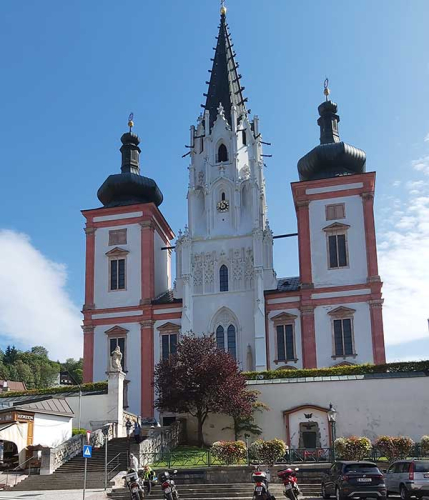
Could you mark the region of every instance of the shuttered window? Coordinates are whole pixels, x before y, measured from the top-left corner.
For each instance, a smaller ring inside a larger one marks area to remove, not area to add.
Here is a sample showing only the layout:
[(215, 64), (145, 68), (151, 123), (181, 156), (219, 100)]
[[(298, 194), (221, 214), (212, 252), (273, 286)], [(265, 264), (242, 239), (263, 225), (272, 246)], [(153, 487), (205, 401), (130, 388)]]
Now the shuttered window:
[(352, 330), (352, 321), (349, 317), (345, 319), (334, 319), (334, 350), (336, 356), (345, 356), (354, 355), (353, 337)]
[(326, 208), (326, 220), (333, 220), (344, 219), (345, 217), (345, 204), (341, 203), (343, 204), (335, 204), (327, 205)]
[(334, 235), (329, 235), (328, 238), (329, 262), (329, 267), (333, 268), (348, 267), (348, 262), (347, 250), (346, 235), (344, 234), (336, 234)]
[(279, 361), (295, 360), (294, 330), (292, 323), (286, 325), (277, 325), (276, 329), (277, 331), (277, 353)]
[(177, 349), (177, 335), (176, 333), (174, 334), (163, 334), (161, 337), (161, 342), (162, 358), (163, 360), (168, 359), (171, 355), (176, 353)]
[(110, 259), (110, 290), (123, 290), (126, 288), (125, 269), (125, 259)]

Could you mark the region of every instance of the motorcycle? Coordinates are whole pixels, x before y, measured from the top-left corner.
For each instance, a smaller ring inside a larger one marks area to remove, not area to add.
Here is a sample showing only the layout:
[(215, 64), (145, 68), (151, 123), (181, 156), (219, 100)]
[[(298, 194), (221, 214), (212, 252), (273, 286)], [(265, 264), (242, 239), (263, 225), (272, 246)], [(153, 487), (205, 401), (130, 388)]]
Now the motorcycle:
[(131, 500), (143, 500), (145, 496), (143, 486), (138, 474), (133, 468), (125, 475), (125, 482), (130, 492)]
[[(164, 496), (164, 500), (179, 500), (179, 494), (177, 490), (176, 486), (168, 471), (164, 471), (166, 472), (161, 473), (159, 477), (161, 486)], [(177, 470), (173, 470), (173, 475), (177, 474)]]
[(293, 470), (289, 468), (278, 472), (278, 476), (283, 483), (284, 487), (284, 495), (291, 500), (298, 500), (301, 493), (297, 481), (296, 473), (299, 469), (297, 468)]
[(270, 475), (269, 471), (260, 471), (258, 466), (252, 474), (252, 480), (255, 484), (253, 496), (253, 500), (275, 500), (275, 497), (269, 491), (269, 487)]

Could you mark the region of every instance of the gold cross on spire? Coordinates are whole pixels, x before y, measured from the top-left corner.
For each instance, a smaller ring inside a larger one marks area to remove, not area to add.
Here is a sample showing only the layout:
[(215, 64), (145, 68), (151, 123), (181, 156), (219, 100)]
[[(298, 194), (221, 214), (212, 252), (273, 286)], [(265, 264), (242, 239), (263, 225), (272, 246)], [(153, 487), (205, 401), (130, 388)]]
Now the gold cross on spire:
[(227, 11), (227, 9), (225, 5), (225, 0), (221, 0), (221, 7), (220, 11), (221, 15), (225, 15)]
[(324, 94), (326, 98), (326, 101), (328, 101), (328, 98), (330, 94), (329, 84), (329, 80), (327, 77), (324, 82)]

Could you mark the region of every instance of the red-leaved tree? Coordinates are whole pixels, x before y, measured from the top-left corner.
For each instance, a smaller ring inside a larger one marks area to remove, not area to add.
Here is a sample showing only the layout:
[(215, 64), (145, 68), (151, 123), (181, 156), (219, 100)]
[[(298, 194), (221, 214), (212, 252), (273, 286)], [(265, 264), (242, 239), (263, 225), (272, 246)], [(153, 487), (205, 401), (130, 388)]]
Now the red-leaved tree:
[(213, 337), (188, 335), (183, 337), (177, 346), (177, 353), (162, 361), (155, 368), (155, 385), (157, 396), (155, 403), (158, 410), (179, 413), (188, 413), (197, 418), (198, 424), (198, 445), (203, 447), (203, 426), (209, 413), (221, 413), (229, 415), (252, 415), (252, 402), (246, 390), (246, 381), (233, 357), (225, 351), (218, 349)]

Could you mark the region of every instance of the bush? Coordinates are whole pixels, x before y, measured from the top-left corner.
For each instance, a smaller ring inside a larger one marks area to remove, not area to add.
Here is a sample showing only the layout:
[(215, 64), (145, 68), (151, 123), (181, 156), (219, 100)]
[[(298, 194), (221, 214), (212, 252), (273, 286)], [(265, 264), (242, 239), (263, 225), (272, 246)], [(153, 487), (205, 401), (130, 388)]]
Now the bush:
[(381, 455), (386, 457), (389, 462), (392, 462), (400, 458), (404, 458), (408, 457), (414, 446), (414, 442), (411, 438), (403, 436), (398, 437), (382, 436), (375, 441), (375, 446), (379, 451)]
[(73, 428), (72, 431), (72, 436), (79, 435), (86, 435), (87, 431), (86, 429), (78, 428)]
[(427, 457), (425, 456), (429, 456), (429, 435), (426, 435), (421, 438), (421, 455)]
[(229, 465), (234, 463), (238, 463), (246, 458), (246, 444), (242, 441), (219, 441), (214, 443), (213, 444), (211, 450), (212, 455), (219, 460)]
[(392, 373), (429, 372), (429, 360), (425, 361), (418, 361), (391, 363), (380, 365), (365, 364), (349, 366), (342, 366), (327, 368), (307, 369), (285, 370), (272, 370), (256, 372), (246, 372), (242, 374), (249, 380), (257, 380), (261, 379), (268, 380), (272, 379), (293, 378), (351, 375), (358, 375), (382, 373)]
[[(38, 389), (23, 391), (15, 391), (0, 393), (0, 398), (4, 398), (20, 396), (33, 395), (45, 395), (62, 394), (67, 395), (71, 393), (79, 393), (79, 386), (55, 386), (55, 387), (43, 389)], [(108, 382), (104, 381), (101, 382), (87, 383), (80, 386), (82, 393), (87, 392), (98, 391), (102, 392), (107, 393), (108, 387)]]
[(338, 457), (344, 460), (362, 460), (369, 456), (371, 451), (372, 446), (370, 440), (365, 437), (359, 437), (353, 436), (348, 438), (340, 438), (335, 441), (334, 445), (336, 454), (338, 455)]
[(268, 465), (273, 466), (279, 458), (283, 457), (287, 451), (287, 447), (284, 441), (279, 439), (275, 439), (267, 441), (260, 439), (253, 442), (249, 448), (251, 458), (261, 463), (264, 463)]

